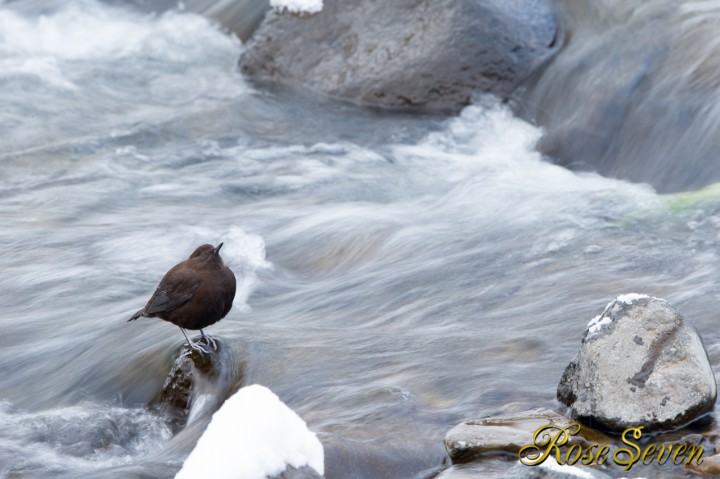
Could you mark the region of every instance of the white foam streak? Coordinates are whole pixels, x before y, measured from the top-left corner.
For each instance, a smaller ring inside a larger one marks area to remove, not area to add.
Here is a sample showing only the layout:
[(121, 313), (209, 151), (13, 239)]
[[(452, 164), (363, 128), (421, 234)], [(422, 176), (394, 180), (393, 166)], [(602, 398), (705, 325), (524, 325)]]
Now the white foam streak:
[(162, 419), (142, 409), (127, 409), (98, 404), (87, 404), (36, 412), (27, 412), (15, 409), (7, 400), (0, 402), (0, 448), (24, 450), (25, 460), (4, 472), (0, 467), (0, 473), (22, 468), (27, 471), (52, 469), (56, 471), (94, 469), (99, 465), (110, 466), (131, 463), (138, 456), (159, 450), (172, 436), (172, 432)]
[[(0, 10), (0, 77), (7, 78), (17, 75), (33, 76), (58, 89), (77, 91), (81, 87), (77, 82), (86, 62), (106, 62), (155, 58), (161, 65), (171, 62), (199, 63), (212, 52), (226, 52), (236, 56), (241, 46), (238, 38), (222, 33), (206, 19), (198, 15), (171, 11), (159, 17), (101, 4), (93, 0), (78, 0), (59, 5), (44, 15), (28, 17), (10, 9)], [(154, 78), (166, 79), (159, 69)], [(128, 64), (127, 73), (131, 76), (132, 66)]]
[(170, 54), (180, 59), (198, 52), (199, 45), (211, 45), (221, 48), (237, 48), (239, 44), (237, 38), (221, 34), (213, 35), (208, 19), (188, 13), (169, 12), (158, 18), (100, 4), (93, 0), (79, 0), (68, 4), (50, 14), (29, 18), (10, 10), (0, 11), (0, 55), (7, 57), (49, 57), (68, 60), (102, 60), (125, 57), (139, 53), (164, 56)]
[(312, 14), (319, 13), (323, 7), (323, 0), (270, 0), (270, 4), (276, 11), (281, 12), (286, 10), (292, 13), (303, 13)]

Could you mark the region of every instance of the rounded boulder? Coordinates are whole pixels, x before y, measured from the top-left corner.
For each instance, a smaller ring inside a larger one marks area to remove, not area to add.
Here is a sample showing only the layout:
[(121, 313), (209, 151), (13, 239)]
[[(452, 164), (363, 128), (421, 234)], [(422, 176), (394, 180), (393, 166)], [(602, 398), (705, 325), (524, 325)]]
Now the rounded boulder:
[(646, 431), (667, 430), (679, 427), (713, 410), (717, 394), (716, 382), (702, 339), (692, 324), (664, 300), (643, 295), (630, 294), (619, 297), (608, 304), (603, 313), (590, 322), (583, 336), (581, 348), (577, 356), (567, 367), (558, 386), (557, 396), (560, 401), (570, 407), (572, 417), (592, 427), (618, 432), (630, 427), (644, 426)]
[(562, 44), (562, 28), (557, 18), (553, 2), (546, 0), (456, 0), (445, 2), (421, 0), (370, 1), (366, 0), (325, 0), (321, 12), (311, 14), (271, 11), (240, 56), (240, 66), (243, 73), (252, 80), (283, 84), (363, 104), (387, 107), (417, 107), (432, 110), (451, 110), (467, 105), (475, 93), (494, 93), (505, 97), (522, 81), (557, 52)]

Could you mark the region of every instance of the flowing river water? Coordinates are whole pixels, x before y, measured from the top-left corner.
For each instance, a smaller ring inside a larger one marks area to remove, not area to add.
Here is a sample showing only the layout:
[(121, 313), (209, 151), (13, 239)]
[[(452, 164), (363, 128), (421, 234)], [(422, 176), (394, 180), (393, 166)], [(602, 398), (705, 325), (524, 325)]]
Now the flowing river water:
[(558, 408), (554, 394), (560, 375), (579, 347), (583, 328), (616, 294), (638, 292), (666, 298), (699, 328), (715, 369), (720, 362), (720, 335), (717, 331), (720, 202), (716, 193), (660, 195), (648, 186), (571, 171), (552, 164), (535, 149), (542, 132), (492, 98), (481, 98), (453, 118), (374, 112), (305, 95), (260, 90), (246, 83), (235, 67), (242, 43), (203, 17), (182, 10), (153, 15), (86, 0), (73, 0), (47, 8), (38, 2), (0, 4), (0, 326), (0, 478), (111, 477), (172, 477), (201, 431), (183, 431), (178, 439), (163, 415), (145, 408), (157, 395), (184, 340), (178, 328), (159, 320), (126, 321), (149, 297), (163, 273), (200, 244), (224, 242), (223, 257), (238, 277), (239, 289), (231, 313), (207, 331), (241, 351), (233, 359), (243, 371), (230, 378), (224, 393), (241, 384), (260, 383), (272, 389), (328, 444), (340, 444), (350, 463), (388, 456), (396, 478), (442, 464), (444, 432), (463, 419), (540, 407)]

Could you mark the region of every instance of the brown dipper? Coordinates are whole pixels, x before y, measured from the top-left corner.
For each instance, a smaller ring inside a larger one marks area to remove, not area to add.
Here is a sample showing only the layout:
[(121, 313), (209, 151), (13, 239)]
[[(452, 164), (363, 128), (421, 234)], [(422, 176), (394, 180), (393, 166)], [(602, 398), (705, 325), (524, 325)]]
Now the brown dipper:
[(220, 243), (217, 247), (207, 244), (201, 245), (186, 259), (169, 270), (162, 279), (147, 304), (130, 318), (128, 322), (143, 316), (148, 317), (158, 317), (179, 326), (191, 348), (202, 353), (209, 353), (205, 349), (189, 340), (184, 329), (200, 330), (203, 339), (216, 348), (215, 342), (203, 333), (202, 329), (217, 322), (226, 316), (231, 309), (236, 290), (236, 280), (234, 274), (224, 263), (218, 252), (224, 243)]

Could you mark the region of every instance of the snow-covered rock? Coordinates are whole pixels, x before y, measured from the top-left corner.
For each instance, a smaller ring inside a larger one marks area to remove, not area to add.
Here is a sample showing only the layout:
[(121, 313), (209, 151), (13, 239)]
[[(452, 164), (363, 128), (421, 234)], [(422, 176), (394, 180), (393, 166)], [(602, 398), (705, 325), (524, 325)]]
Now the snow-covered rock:
[(324, 474), (324, 453), (322, 445), (314, 433), (309, 430), (302, 419), (267, 388), (259, 385), (251, 385), (241, 389), (228, 399), (214, 415), (206, 430), (174, 479), (263, 479), (284, 473), (288, 469), (312, 468), (320, 477)]

